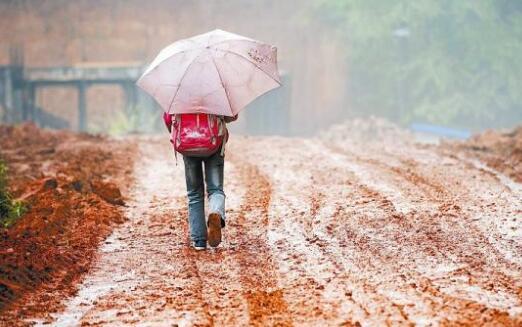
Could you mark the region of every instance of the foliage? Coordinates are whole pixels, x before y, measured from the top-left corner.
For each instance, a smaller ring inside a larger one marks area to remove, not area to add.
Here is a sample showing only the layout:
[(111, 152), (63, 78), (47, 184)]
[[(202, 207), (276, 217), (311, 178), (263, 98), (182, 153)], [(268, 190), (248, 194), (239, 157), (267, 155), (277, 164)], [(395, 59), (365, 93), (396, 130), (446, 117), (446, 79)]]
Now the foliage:
[(419, 120), (435, 123), (476, 128), (507, 126), (522, 121), (522, 3), (517, 0), (485, 0), (465, 1), (443, 0), (317, 0), (318, 17), (337, 28), (340, 36), (346, 42), (350, 71), (349, 99), (359, 112), (377, 113), (404, 123)]
[(119, 136), (131, 133), (150, 133), (158, 130), (159, 122), (162, 121), (158, 110), (155, 114), (144, 108), (137, 107), (132, 110), (120, 111), (115, 112), (111, 118), (106, 120), (108, 125), (101, 126), (90, 126), (89, 131), (94, 133), (101, 132), (107, 133), (114, 136)]
[(134, 114), (132, 115), (127, 114), (121, 111), (120, 110), (112, 120), (107, 130), (110, 135), (120, 135), (128, 133), (135, 132), (139, 127), (139, 116)]
[(7, 168), (4, 162), (0, 160), (0, 227), (7, 227), (11, 226), (14, 222), (24, 214), (26, 210), (25, 206), (22, 201), (13, 200), (10, 194), (7, 189)]

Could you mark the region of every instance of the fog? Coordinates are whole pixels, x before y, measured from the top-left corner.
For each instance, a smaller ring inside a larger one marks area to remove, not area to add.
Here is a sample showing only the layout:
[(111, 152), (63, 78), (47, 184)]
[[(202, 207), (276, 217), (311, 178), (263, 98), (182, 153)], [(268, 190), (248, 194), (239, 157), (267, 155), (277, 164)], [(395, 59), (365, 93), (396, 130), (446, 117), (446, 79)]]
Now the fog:
[[(15, 66), (27, 69), (42, 67), (145, 67), (162, 48), (175, 41), (217, 28), (261, 40), (277, 47), (283, 86), (258, 99), (246, 108), (233, 128), (238, 133), (257, 134), (312, 135), (334, 124), (357, 117), (378, 116), (405, 127), (417, 124), (429, 124), (474, 132), (489, 128), (507, 128), (522, 123), (522, 4), (515, 0), (459, 2), (451, 1), (313, 0), (213, 0), (152, 0), (148, 1), (124, 0), (63, 0), (7, 1), (0, 1), (0, 64), (3, 68)], [(0, 78), (0, 116), (4, 122), (14, 123), (24, 120), (35, 120), (39, 125), (109, 133), (142, 132), (161, 132), (160, 111), (146, 95), (140, 93), (136, 103), (129, 100), (129, 84), (84, 84), (82, 91), (75, 84), (57, 83), (30, 84), (19, 81), (20, 94), (11, 99), (4, 80)], [(78, 110), (81, 102), (78, 92), (85, 92), (85, 113)], [(34, 103), (22, 100), (34, 92)], [(28, 104), (33, 107), (29, 111), (22, 109)], [(80, 117), (86, 118), (83, 127)]]

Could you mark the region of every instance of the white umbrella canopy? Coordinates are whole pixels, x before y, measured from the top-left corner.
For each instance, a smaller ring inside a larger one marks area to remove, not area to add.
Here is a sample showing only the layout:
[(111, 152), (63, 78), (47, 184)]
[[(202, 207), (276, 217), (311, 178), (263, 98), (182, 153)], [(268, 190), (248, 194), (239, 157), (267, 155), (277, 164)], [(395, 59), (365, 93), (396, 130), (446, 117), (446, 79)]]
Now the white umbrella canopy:
[(167, 113), (205, 113), (228, 116), (234, 116), (249, 103), (259, 96), (281, 85), (277, 64), (277, 49), (270, 45), (239, 35), (220, 30), (216, 30), (176, 42), (163, 49), (145, 71), (136, 84), (151, 95)]

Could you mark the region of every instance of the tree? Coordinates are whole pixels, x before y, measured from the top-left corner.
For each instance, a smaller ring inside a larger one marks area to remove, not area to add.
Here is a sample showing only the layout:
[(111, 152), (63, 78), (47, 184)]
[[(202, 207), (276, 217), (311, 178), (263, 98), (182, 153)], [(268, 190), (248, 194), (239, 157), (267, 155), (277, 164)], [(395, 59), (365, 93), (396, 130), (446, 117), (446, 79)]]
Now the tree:
[(346, 41), (350, 72), (349, 94), (355, 108), (360, 113), (377, 113), (403, 123), (419, 120), (435, 123), (472, 128), (509, 126), (522, 120), (522, 2), (514, 0), (486, 0), (464, 1), (442, 0), (319, 0), (317, 7), (320, 18), (337, 27), (340, 37)]

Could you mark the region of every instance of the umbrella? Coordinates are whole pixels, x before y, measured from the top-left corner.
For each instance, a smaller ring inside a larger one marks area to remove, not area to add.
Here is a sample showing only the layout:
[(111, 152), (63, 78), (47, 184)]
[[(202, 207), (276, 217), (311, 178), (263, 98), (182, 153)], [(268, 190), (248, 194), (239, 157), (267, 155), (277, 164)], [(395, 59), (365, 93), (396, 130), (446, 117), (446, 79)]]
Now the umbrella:
[(270, 45), (239, 35), (220, 30), (216, 30), (175, 42), (162, 50), (148, 67), (136, 84), (151, 95), (167, 113), (207, 113), (228, 116), (234, 116), (249, 103), (259, 96), (281, 85), (280, 78), (277, 67), (277, 49)]

